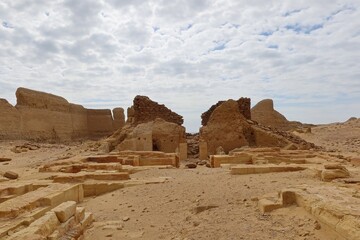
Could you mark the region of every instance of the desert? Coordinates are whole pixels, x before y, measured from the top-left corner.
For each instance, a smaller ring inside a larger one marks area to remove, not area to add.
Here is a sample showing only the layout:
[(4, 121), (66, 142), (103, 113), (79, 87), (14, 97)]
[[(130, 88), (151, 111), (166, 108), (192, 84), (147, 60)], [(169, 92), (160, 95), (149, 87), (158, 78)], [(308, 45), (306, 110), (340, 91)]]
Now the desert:
[(252, 108), (250, 98), (220, 101), (201, 114), (203, 125), (198, 133), (186, 133), (182, 117), (165, 106), (145, 96), (136, 96), (131, 107), (127, 108), (127, 120), (123, 108), (92, 110), (69, 102), (64, 98), (51, 94), (23, 88), (16, 91), (17, 105), (13, 106), (5, 100), (1, 101), (0, 205), (0, 239), (192, 239), (345, 239), (354, 240), (360, 238), (360, 184), (360, 119), (354, 117), (343, 123), (316, 125), (289, 121), (275, 109), (272, 99), (263, 100)]

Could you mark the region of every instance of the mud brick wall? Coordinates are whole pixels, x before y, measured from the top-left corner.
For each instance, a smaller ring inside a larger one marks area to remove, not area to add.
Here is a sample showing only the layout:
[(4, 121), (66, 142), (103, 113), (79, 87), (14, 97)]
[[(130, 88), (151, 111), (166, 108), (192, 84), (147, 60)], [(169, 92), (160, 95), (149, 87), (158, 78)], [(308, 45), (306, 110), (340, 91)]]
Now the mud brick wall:
[(132, 109), (127, 111), (130, 116), (127, 116), (133, 124), (145, 123), (151, 121), (155, 120), (156, 118), (160, 118), (165, 120), (165, 121), (174, 123), (179, 125), (183, 125), (183, 117), (174, 112), (169, 109), (164, 105), (153, 101), (149, 98), (145, 96), (136, 96), (134, 99)]
[[(240, 113), (247, 119), (251, 119), (251, 109), (250, 111), (251, 105), (251, 99), (249, 98), (245, 98), (241, 97), (241, 98), (237, 100), (238, 105)], [(226, 101), (219, 101), (219, 102), (211, 106), (208, 111), (204, 112), (201, 116), (202, 120), (202, 125), (205, 126), (206, 126), (214, 110), (223, 103)]]

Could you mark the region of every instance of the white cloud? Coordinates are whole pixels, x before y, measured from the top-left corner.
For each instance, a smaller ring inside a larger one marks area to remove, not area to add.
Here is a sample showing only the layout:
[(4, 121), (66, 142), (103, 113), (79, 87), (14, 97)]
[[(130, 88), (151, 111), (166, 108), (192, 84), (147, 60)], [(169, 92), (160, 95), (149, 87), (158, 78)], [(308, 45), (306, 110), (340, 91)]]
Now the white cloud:
[(358, 66), (360, 56), (358, 47), (360, 43), (360, 4), (357, 0), (335, 1), (320, 0), (312, 1), (277, 1), (259, 0), (253, 1), (217, 0), (131, 1), (127, 0), (51, 1), (35, 1), (5, 0), (0, 3), (0, 80), (1, 96), (15, 103), (14, 91), (21, 86), (54, 93), (66, 97), (69, 101), (82, 104), (88, 107), (112, 108), (117, 106), (128, 107), (136, 94), (147, 95), (157, 101), (163, 103), (184, 116), (185, 124), (189, 131), (196, 131), (200, 124), (200, 115), (219, 100), (244, 96), (251, 97), (254, 104), (263, 98), (273, 98), (280, 111), (291, 119), (312, 122), (341, 121), (360, 112), (360, 95), (360, 70)]

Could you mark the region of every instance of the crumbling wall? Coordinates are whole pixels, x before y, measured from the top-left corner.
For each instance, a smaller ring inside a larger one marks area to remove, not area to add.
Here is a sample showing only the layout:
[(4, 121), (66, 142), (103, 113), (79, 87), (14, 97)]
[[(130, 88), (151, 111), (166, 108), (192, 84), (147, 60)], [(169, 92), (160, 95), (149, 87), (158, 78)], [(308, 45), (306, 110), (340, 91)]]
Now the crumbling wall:
[(90, 138), (91, 137), (97, 138), (99, 137), (111, 135), (114, 131), (113, 126), (113, 119), (112, 117), (111, 110), (107, 109), (87, 109), (88, 129)]
[(113, 111), (113, 117), (114, 119), (113, 124), (114, 130), (121, 129), (125, 124), (125, 120), (124, 109), (122, 108), (114, 108)]
[[(10, 139), (47, 140), (67, 141), (82, 138), (98, 138), (112, 134), (114, 131), (114, 122), (111, 111), (106, 109), (100, 110), (92, 110), (84, 108), (83, 106), (70, 103), (64, 98), (51, 94), (32, 90), (24, 88), (20, 88), (16, 90), (17, 103), (15, 108), (5, 100), (0, 98), (0, 139)], [(125, 121), (124, 116), (118, 113), (124, 110), (119, 108), (115, 109), (117, 113), (116, 117), (118, 124)]]
[(148, 122), (153, 121), (157, 118), (165, 119), (165, 121), (174, 123), (179, 125), (183, 125), (183, 117), (177, 114), (169, 109), (164, 105), (153, 101), (149, 98), (145, 96), (136, 96), (133, 101), (133, 106), (128, 109), (128, 122), (135, 125)]
[(46, 93), (43, 93), (23, 88), (19, 88), (16, 92), (17, 102), (16, 107), (21, 115), (21, 128), (22, 138), (40, 140), (53, 139), (63, 141), (70, 140), (73, 131), (70, 110), (70, 105), (68, 101), (61, 97)]
[[(250, 111), (251, 103), (251, 99), (249, 98), (244, 98), (242, 97), (236, 101), (238, 105), (239, 112), (247, 119), (251, 119), (251, 109)], [(206, 126), (214, 110), (218, 107), (223, 103), (226, 101), (219, 101), (219, 102), (211, 106), (206, 112), (202, 113), (201, 117), (202, 121), (202, 126)]]
[(8, 101), (4, 99), (0, 99), (0, 139), (16, 139), (20, 138), (21, 134), (20, 129), (20, 121), (21, 119), (20, 114), (15, 107), (8, 103)]

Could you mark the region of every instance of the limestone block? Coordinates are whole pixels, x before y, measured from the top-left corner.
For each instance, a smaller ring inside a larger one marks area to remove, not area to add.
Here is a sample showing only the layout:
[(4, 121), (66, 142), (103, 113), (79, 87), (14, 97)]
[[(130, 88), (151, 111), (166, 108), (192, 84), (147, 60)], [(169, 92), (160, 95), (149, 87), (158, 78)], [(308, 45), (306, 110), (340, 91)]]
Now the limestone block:
[(230, 173), (235, 175), (254, 174), (258, 174), (274, 172), (284, 172), (299, 171), (304, 170), (307, 168), (295, 165), (286, 165), (282, 166), (276, 165), (238, 165), (230, 168), (231, 169)]
[(87, 182), (83, 184), (84, 190), (84, 195), (85, 197), (96, 196), (109, 192), (119, 189), (124, 187), (124, 183), (118, 182), (111, 182), (113, 183), (105, 182)]
[(182, 161), (187, 159), (187, 143), (180, 143), (179, 146), (179, 160)]
[(7, 171), (3, 176), (9, 179), (17, 179), (18, 178), (18, 174), (12, 171)]
[(44, 216), (33, 222), (29, 227), (33, 227), (38, 229), (37, 230), (35, 233), (43, 236), (47, 236), (54, 232), (56, 229), (60, 224), (60, 223), (55, 213), (53, 212), (47, 212)]
[(282, 204), (273, 202), (273, 201), (266, 199), (262, 199), (260, 200), (259, 200), (258, 204), (260, 211), (262, 214), (273, 211), (274, 210), (278, 209), (282, 207)]
[(80, 222), (84, 219), (85, 215), (85, 208), (83, 207), (76, 207), (76, 208), (75, 216), (76, 222)]
[(208, 159), (208, 155), (207, 142), (199, 142), (199, 159), (202, 160), (206, 160)]
[(220, 167), (221, 164), (248, 164), (252, 163), (252, 156), (246, 153), (233, 153), (235, 154), (231, 156), (227, 155), (211, 155), (210, 160), (211, 166), (214, 167)]
[(52, 210), (56, 215), (61, 223), (63, 223), (67, 221), (67, 220), (75, 214), (76, 206), (76, 202), (74, 201), (68, 201), (61, 204)]
[(334, 179), (341, 178), (345, 178), (350, 176), (350, 174), (347, 169), (324, 169), (326, 170), (322, 170), (321, 175), (321, 180), (324, 181), (330, 181)]
[(83, 228), (84, 229), (90, 226), (94, 220), (93, 218), (93, 214), (89, 212), (85, 212), (85, 215), (83, 221), (81, 221), (81, 225)]

